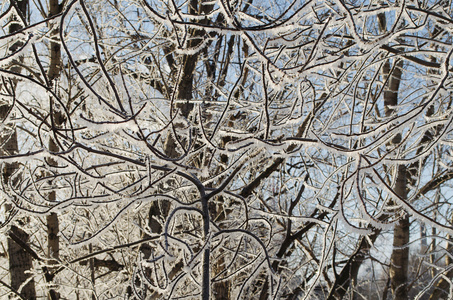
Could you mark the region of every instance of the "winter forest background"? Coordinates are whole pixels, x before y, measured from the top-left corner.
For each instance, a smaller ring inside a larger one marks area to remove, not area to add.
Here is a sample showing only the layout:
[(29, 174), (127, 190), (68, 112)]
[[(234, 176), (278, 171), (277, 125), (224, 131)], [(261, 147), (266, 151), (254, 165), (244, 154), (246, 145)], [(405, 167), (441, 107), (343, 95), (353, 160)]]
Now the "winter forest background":
[(364, 0), (243, 0), (0, 0), (0, 161), (1, 165), (0, 230), (0, 299), (439, 299), (453, 298), (453, 198), (453, 64), (453, 3), (442, 0)]

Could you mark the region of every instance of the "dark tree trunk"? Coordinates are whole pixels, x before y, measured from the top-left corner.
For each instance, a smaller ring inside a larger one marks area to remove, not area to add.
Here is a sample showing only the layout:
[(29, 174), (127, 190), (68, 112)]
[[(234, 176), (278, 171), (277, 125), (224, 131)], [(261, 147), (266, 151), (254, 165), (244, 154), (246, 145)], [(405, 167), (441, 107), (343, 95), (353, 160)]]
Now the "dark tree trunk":
[[(9, 237), (7, 243), (8, 248), (9, 268), (11, 280), (11, 287), (19, 293), (25, 299), (36, 299), (36, 293), (33, 275), (29, 273), (33, 270), (33, 260), (30, 254), (24, 248)], [(5, 137), (2, 141), (3, 146), (1, 150), (9, 154), (14, 154), (18, 153), (18, 143), (16, 130), (13, 125), (11, 128), (11, 133)], [(15, 185), (15, 182), (10, 182), (13, 174), (19, 167), (18, 163), (4, 164), (4, 170), (2, 170), (2, 178), (4, 185)], [(11, 5), (15, 5), (16, 11), (20, 14), (19, 18), (25, 20), (28, 10), (28, 0), (11, 0)], [(29, 235), (19, 227), (11, 225), (9, 234), (14, 236), (21, 241), (27, 244), (29, 240)], [(0, 120), (4, 123), (10, 112), (11, 107), (7, 104), (0, 107)], [(21, 29), (21, 25), (17, 23), (13, 23), (9, 28), (9, 32), (13, 33)], [(18, 41), (9, 48), (12, 53), (22, 46), (22, 41)], [(10, 69), (15, 72), (20, 72), (20, 67), (12, 65)], [(15, 83), (10, 87), (11, 91), (15, 88)], [(20, 291), (19, 288), (27, 281)], [(7, 210), (11, 210), (11, 207), (7, 207)], [(16, 222), (24, 222), (24, 220), (20, 220)]]
[[(31, 255), (22, 247), (10, 238), (8, 238), (8, 247), (9, 265), (11, 277), (11, 287), (18, 292), (20, 287), (24, 282), (28, 281), (26, 285), (23, 287), (19, 293), (24, 299), (36, 299), (35, 283), (32, 277), (34, 275), (27, 273), (33, 270), (32, 269), (33, 261)], [(18, 227), (12, 224), (10, 231), (10, 235), (13, 235), (25, 243), (28, 243), (29, 235), (24, 231)]]
[[(58, 264), (60, 247), (59, 246), (59, 221), (57, 213), (52, 213), (46, 217), (47, 224), (48, 254), (50, 266), (50, 271), (55, 270), (51, 266)], [(50, 44), (50, 62), (47, 74), (50, 85), (57, 84), (55, 81), (60, 75), (61, 67), (61, 46), (58, 42), (52, 41)], [(62, 127), (65, 122), (65, 117), (62, 115), (61, 110), (57, 110), (52, 117), (52, 123), (56, 130)], [(56, 15), (62, 11), (62, 5), (59, 4), (59, 0), (49, 0), (49, 17)], [(55, 141), (56, 137), (52, 138), (52, 136), (49, 141), (49, 152), (57, 152), (60, 150), (57, 142)], [(54, 300), (59, 299), (60, 295), (52, 286), (49, 291), (49, 297)], [(49, 201), (56, 201), (56, 191), (49, 192)], [(58, 28), (52, 31), (52, 37), (54, 40), (59, 38)], [(50, 163), (55, 164), (57, 163), (52, 161)]]
[[(408, 291), (407, 287), (408, 275), (409, 253), (408, 245), (410, 233), (410, 221), (408, 216), (404, 215), (399, 222), (395, 225), (393, 243), (393, 249), (391, 257), (390, 271), (391, 288), (394, 300), (408, 300)], [(385, 114), (389, 117), (393, 115), (394, 109), (398, 103), (398, 93), (402, 75), (402, 61), (398, 61), (392, 73), (388, 62), (384, 67), (384, 76), (388, 77), (388, 88), (384, 93)], [(396, 177), (394, 191), (397, 195), (403, 199), (407, 199), (407, 189), (408, 179), (406, 166), (401, 165), (396, 168), (394, 176)], [(390, 147), (396, 146), (400, 143), (402, 138), (399, 132), (392, 140)]]

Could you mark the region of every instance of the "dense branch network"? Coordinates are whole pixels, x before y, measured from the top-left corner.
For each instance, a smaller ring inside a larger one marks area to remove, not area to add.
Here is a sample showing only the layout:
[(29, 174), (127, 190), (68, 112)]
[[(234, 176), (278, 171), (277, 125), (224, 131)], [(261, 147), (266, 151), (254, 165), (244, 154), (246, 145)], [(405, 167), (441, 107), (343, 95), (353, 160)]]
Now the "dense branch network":
[[(369, 258), (387, 269), (388, 257), (379, 256), (378, 241), (406, 218), (438, 231), (442, 239), (453, 233), (448, 192), (451, 176), (452, 113), (451, 38), (451, 7), (439, 3), (373, 1), (358, 5), (347, 1), (197, 1), (168, 1), (146, 0), (108, 1), (66, 0), (52, 13), (35, 3), (28, 18), (23, 17), (11, 1), (0, 5), (0, 20), (3, 30), (0, 39), (0, 109), (2, 113), (0, 160), (3, 169), (14, 170), (2, 183), (2, 230), (17, 222), (25, 230), (38, 226), (30, 245), (22, 245), (43, 267), (50, 263), (45, 260), (43, 217), (56, 213), (59, 221), (60, 254), (45, 272), (63, 294), (79, 293), (83, 286), (100, 298), (126, 294), (137, 299), (189, 297), (208, 299), (223, 293), (232, 298), (313, 298), (319, 287), (332, 297), (342, 298), (348, 290), (353, 294), (360, 266)], [(17, 135), (18, 151), (10, 151), (7, 146), (12, 137)], [(402, 172), (407, 175), (404, 196), (398, 189)], [(12, 33), (6, 30), (13, 22), (22, 25)], [(392, 93), (398, 101), (389, 105)]]

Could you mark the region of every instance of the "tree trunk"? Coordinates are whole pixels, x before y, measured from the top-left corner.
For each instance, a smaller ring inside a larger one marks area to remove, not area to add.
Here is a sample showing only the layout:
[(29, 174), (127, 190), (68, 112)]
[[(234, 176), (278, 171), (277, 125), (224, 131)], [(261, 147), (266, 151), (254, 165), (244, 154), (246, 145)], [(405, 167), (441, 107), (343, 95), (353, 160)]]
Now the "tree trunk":
[(394, 232), (393, 249), (391, 257), (390, 274), (391, 286), (393, 297), (393, 299), (398, 300), (408, 299), (408, 291), (407, 286), (408, 276), (409, 250), (408, 246), (410, 231), (409, 229), (410, 225), (409, 217), (405, 215), (396, 227), (395, 225)]
[[(409, 227), (410, 223), (408, 215), (403, 215), (399, 223), (395, 225), (394, 231), (393, 248), (389, 273), (390, 273), (391, 287), (394, 300), (406, 300), (408, 297), (407, 283), (408, 277), (409, 250), (407, 246), (408, 245), (410, 232)], [(403, 61), (395, 61), (393, 71), (390, 67), (390, 62), (388, 59), (383, 66), (383, 75), (385, 80), (387, 80), (387, 87), (384, 92), (384, 102), (385, 116), (390, 117), (394, 115), (394, 110), (398, 103), (398, 96), (402, 73)], [(393, 175), (395, 179), (394, 192), (403, 199), (407, 199), (407, 189), (408, 179), (406, 166), (401, 165), (396, 168)], [(387, 24), (385, 14), (379, 14), (378, 17), (380, 31), (385, 33)], [(388, 148), (395, 147), (400, 143), (402, 138), (401, 133), (397, 133), (392, 140)]]
[[(57, 265), (59, 260), (59, 221), (57, 213), (52, 213), (46, 217), (47, 224), (48, 256), (50, 265), (48, 270), (52, 272), (57, 267), (52, 267), (52, 265)], [(50, 62), (47, 74), (50, 86), (58, 84), (54, 81), (60, 76), (61, 66), (61, 45), (57, 41), (50, 41)], [(52, 123), (56, 130), (62, 127), (65, 121), (65, 119), (60, 110), (57, 110), (52, 117), (53, 118)], [(49, 0), (49, 17), (56, 15), (62, 11), (62, 5), (60, 5), (58, 0)], [(60, 150), (57, 142), (51, 137), (49, 141), (49, 152), (57, 152)], [(49, 298), (55, 300), (60, 298), (59, 294), (52, 285), (49, 291)], [(56, 192), (52, 190), (49, 194), (49, 201), (56, 201)], [(59, 36), (58, 28), (52, 31), (52, 39), (57, 40)], [(49, 161), (49, 163), (57, 165), (55, 161)], [(51, 98), (51, 105), (53, 105)]]
[[(15, 290), (25, 299), (36, 299), (36, 293), (33, 275), (29, 273), (33, 268), (33, 259), (27, 251), (9, 237), (7, 243), (8, 248), (9, 268), (11, 279), (11, 287)], [(3, 143), (2, 151), (10, 154), (14, 154), (18, 153), (18, 145), (16, 129), (12, 125), (11, 134), (6, 136), (1, 142)], [(4, 169), (2, 170), (3, 184), (8, 185), (10, 184), (14, 186), (15, 182), (9, 182), (13, 173), (17, 170), (19, 165), (16, 163), (4, 164)], [(13, 235), (25, 243), (28, 243), (29, 237), (28, 233), (13, 224), (10, 228), (9, 235)], [(18, 0), (11, 0), (11, 5), (14, 5), (18, 13), (25, 19), (28, 9), (28, 0), (16, 1)], [(11, 107), (8, 104), (0, 105), (0, 120), (4, 122), (10, 112)], [(21, 29), (21, 25), (17, 23), (13, 23), (9, 28), (9, 33), (13, 33)], [(13, 52), (23, 45), (19, 40), (10, 47), (10, 51)], [(15, 72), (20, 72), (21, 68), (13, 65), (10, 69)], [(15, 85), (9, 88), (14, 89)], [(12, 207), (7, 207), (8, 211)]]
[[(9, 269), (11, 278), (11, 287), (17, 291), (26, 299), (36, 299), (35, 285), (31, 274), (27, 273), (33, 269), (33, 260), (29, 253), (22, 247), (10, 238), (8, 238), (7, 246), (8, 246)], [(2, 140), (3, 148), (0, 150), (9, 154), (14, 154), (18, 153), (18, 145), (16, 129), (12, 127), (12, 131), (10, 135), (5, 137), (6, 141)], [(2, 172), (2, 178), (4, 186), (11, 185), (15, 186), (15, 182), (10, 182), (11, 177), (13, 174), (19, 167), (18, 163), (5, 163)], [(15, 236), (25, 243), (28, 243), (29, 235), (19, 227), (12, 225), (10, 229), (10, 234)], [(0, 108), (0, 119), (4, 121), (11, 107), (8, 105), (2, 105)], [(26, 281), (28, 283), (19, 291), (20, 286), (25, 283)], [(7, 211), (11, 210), (12, 206), (6, 207)]]
[[(33, 275), (28, 273), (33, 269), (33, 262), (32, 258), (28, 252), (18, 244), (10, 238), (8, 238), (8, 244), (9, 268), (11, 276), (11, 287), (15, 290), (26, 300), (36, 299), (36, 295), (34, 279), (32, 277)], [(10, 234), (15, 236), (25, 243), (28, 243), (29, 237), (27, 233), (18, 227), (11, 225)], [(20, 291), (19, 289), (26, 281), (27, 283)]]
[[(393, 248), (389, 273), (390, 272), (391, 288), (394, 300), (404, 300), (408, 299), (407, 281), (408, 277), (409, 252), (408, 245), (410, 233), (410, 224), (409, 217), (403, 212), (404, 215), (399, 222), (395, 226), (394, 231)], [(392, 73), (390, 70), (390, 63), (386, 62), (384, 66), (384, 76), (388, 78), (388, 88), (384, 93), (385, 116), (390, 117), (394, 114), (394, 108), (398, 103), (398, 93), (402, 75), (402, 69), (403, 65), (402, 61), (397, 61)], [(400, 164), (396, 169), (394, 175), (396, 177), (394, 191), (397, 195), (403, 199), (407, 199), (407, 189), (408, 179), (406, 166)], [(402, 138), (401, 133), (397, 133), (393, 139), (389, 147), (397, 146), (401, 141)]]

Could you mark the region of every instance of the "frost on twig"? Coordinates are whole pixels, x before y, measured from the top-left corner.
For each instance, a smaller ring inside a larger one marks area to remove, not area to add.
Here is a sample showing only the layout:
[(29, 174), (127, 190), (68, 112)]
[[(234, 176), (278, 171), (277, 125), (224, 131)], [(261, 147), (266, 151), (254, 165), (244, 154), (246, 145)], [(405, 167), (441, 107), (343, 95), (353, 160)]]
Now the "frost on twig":
[[(4, 233), (18, 225), (30, 238), (19, 249), (36, 254), (30, 272), (38, 295), (105, 299), (125, 296), (134, 299), (303, 299), (355, 297), (384, 298), (395, 286), (393, 252), (406, 249), (411, 261), (404, 291), (411, 295), (435, 294), (445, 298), (452, 289), (449, 262), (452, 228), (451, 206), (452, 84), (451, 10), (444, 2), (420, 3), (410, 2), (372, 1), (363, 5), (346, 1), (166, 1), (162, 0), (118, 1), (71, 0), (64, 3), (27, 1), (28, 13), (20, 13), (18, 0), (0, 2), (0, 164), (3, 176), (0, 185), (0, 228)], [(408, 225), (409, 239), (402, 244), (389, 243), (404, 223)], [(4, 280), (1, 293), (24, 297)], [(49, 215), (54, 219), (54, 232), (47, 229)], [(3, 278), (11, 278), (7, 266), (0, 273)]]

